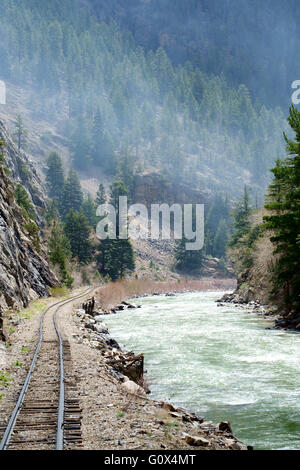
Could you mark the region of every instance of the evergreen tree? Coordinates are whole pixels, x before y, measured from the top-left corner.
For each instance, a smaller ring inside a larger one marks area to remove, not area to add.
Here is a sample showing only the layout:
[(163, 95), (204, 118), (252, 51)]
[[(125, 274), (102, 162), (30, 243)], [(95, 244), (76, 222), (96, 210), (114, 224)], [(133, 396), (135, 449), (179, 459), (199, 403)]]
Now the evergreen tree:
[(114, 181), (110, 187), (110, 204), (112, 204), (115, 208), (118, 214), (119, 208), (119, 198), (122, 196), (129, 196), (129, 191), (127, 187), (125, 185), (123, 181)]
[(293, 105), (290, 109), (288, 121), (292, 129), (295, 133), (295, 141), (291, 140), (285, 134), (286, 146), (289, 156), (283, 162), (277, 162), (276, 167), (272, 170), (274, 177), (272, 184), (270, 186), (266, 207), (272, 214), (265, 217), (266, 228), (274, 232), (271, 240), (275, 246), (275, 252), (277, 259), (274, 269), (273, 278), (273, 293), (278, 302), (280, 298), (280, 292), (283, 292), (283, 308), (288, 312), (300, 310), (300, 246), (299, 242), (300, 238), (300, 113)]
[(233, 228), (234, 232), (230, 241), (229, 244), (230, 247), (234, 247), (242, 238), (250, 232), (251, 226), (250, 216), (253, 210), (250, 204), (250, 199), (248, 190), (245, 186), (243, 196), (241, 200), (237, 204), (235, 209), (232, 214), (233, 218)]
[(62, 281), (67, 287), (71, 288), (73, 283), (73, 278), (69, 274), (67, 270), (67, 260), (71, 255), (70, 243), (66, 235), (58, 221), (54, 221), (52, 227), (49, 242), (49, 256), (50, 260), (54, 265), (58, 265), (60, 270)]
[(104, 277), (108, 275), (113, 281), (124, 278), (126, 275), (134, 271), (135, 267), (134, 254), (133, 248), (130, 240), (125, 240), (117, 239), (115, 240), (102, 240), (99, 246), (97, 258), (98, 268), (99, 271)]
[(0, 138), (0, 165), (4, 165), (5, 163), (5, 159), (4, 155), (3, 150), (6, 145), (5, 141), (4, 140)]
[(34, 219), (35, 217), (34, 207), (32, 203), (31, 203), (27, 192), (24, 187), (20, 184), (18, 184), (15, 190), (15, 198), (18, 205), (23, 208), (24, 214), (27, 218)]
[(49, 156), (47, 162), (46, 177), (46, 181), (48, 189), (48, 193), (50, 198), (55, 198), (60, 206), (62, 198), (64, 188), (64, 182), (65, 182), (63, 166), (61, 158), (57, 152), (52, 152)]
[(86, 217), (90, 225), (94, 229), (96, 228), (97, 220), (96, 212), (97, 208), (90, 194), (88, 194), (88, 196), (84, 201), (82, 205), (82, 211), (83, 213)]
[(184, 238), (178, 241), (175, 252), (176, 268), (179, 271), (185, 273), (199, 273), (201, 270), (204, 258), (204, 250), (186, 250), (186, 245), (189, 241)]
[(97, 259), (99, 272), (105, 277), (107, 275), (113, 280), (124, 277), (128, 273), (133, 272), (135, 268), (134, 251), (131, 243), (129, 239), (124, 240), (119, 238), (118, 214), (119, 214), (119, 197), (128, 195), (128, 190), (122, 181), (115, 181), (110, 187), (111, 192), (110, 195), (110, 203), (115, 207), (117, 215), (117, 239), (115, 240), (106, 239), (101, 241), (99, 245)]
[(214, 256), (218, 258), (222, 258), (224, 257), (226, 253), (226, 249), (228, 242), (228, 227), (225, 220), (223, 219), (222, 219), (219, 224), (218, 230), (217, 230), (215, 238), (214, 237), (213, 252)]
[(64, 230), (67, 237), (70, 243), (71, 252), (73, 258), (77, 258), (82, 263), (86, 263), (91, 260), (92, 252), (92, 247), (91, 243), (89, 239), (91, 231), (91, 229), (88, 221), (84, 214), (76, 212), (72, 210), (67, 214)]
[(96, 203), (98, 206), (106, 204), (107, 200), (107, 196), (105, 190), (104, 185), (101, 183), (98, 190), (96, 199)]
[(14, 134), (16, 138), (18, 149), (21, 150), (21, 148), (24, 148), (27, 140), (28, 131), (26, 129), (22, 118), (19, 114), (14, 122), (14, 123), (16, 130)]
[(80, 170), (86, 170), (91, 163), (91, 138), (87, 121), (83, 118), (80, 118), (76, 123), (76, 127), (71, 137), (71, 150), (73, 162), (75, 167)]
[(56, 199), (50, 199), (50, 200), (47, 204), (45, 214), (45, 218), (47, 222), (48, 225), (50, 225), (52, 221), (59, 219), (59, 211), (58, 204)]
[(80, 211), (84, 200), (81, 185), (77, 174), (74, 170), (70, 170), (69, 175), (66, 181), (65, 181), (61, 205), (61, 212), (64, 218), (68, 215), (71, 210), (78, 212)]

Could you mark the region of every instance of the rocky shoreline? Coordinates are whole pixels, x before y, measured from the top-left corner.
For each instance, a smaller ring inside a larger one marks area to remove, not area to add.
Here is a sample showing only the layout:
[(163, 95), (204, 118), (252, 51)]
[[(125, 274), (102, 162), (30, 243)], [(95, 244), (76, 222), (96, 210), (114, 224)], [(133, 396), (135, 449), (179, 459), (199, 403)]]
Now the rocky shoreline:
[(250, 310), (259, 315), (263, 316), (267, 319), (273, 321), (274, 327), (276, 329), (300, 331), (300, 313), (292, 312), (286, 315), (283, 315), (278, 312), (278, 308), (269, 304), (262, 302), (258, 300), (248, 302), (237, 290), (231, 294), (226, 294), (220, 299), (217, 302), (220, 307), (226, 304), (230, 303), (238, 307), (243, 309)]
[[(73, 319), (80, 333), (72, 336), (77, 343), (99, 351), (99, 360), (105, 368), (107, 374), (118, 383), (123, 394), (131, 396), (133, 400), (142, 400), (155, 410), (154, 415), (163, 414), (164, 419), (155, 419), (155, 428), (164, 427), (169, 420), (174, 425), (172, 431), (178, 442), (174, 449), (181, 449), (194, 448), (210, 450), (250, 450), (251, 448), (246, 446), (233, 435), (230, 423), (222, 422), (217, 425), (180, 407), (175, 407), (172, 403), (152, 400), (147, 397), (149, 390), (144, 371), (144, 355), (121, 350), (120, 346), (111, 336), (107, 327), (104, 322), (104, 316), (110, 314), (121, 312), (128, 309), (139, 308), (128, 302), (123, 302), (109, 311), (102, 310), (95, 300), (91, 299), (88, 303), (73, 311)], [(153, 448), (162, 449), (172, 448), (167, 444), (161, 444)], [(167, 297), (175, 294), (168, 292)], [(176, 433), (180, 428), (180, 436)], [(93, 311), (90, 310), (93, 305)]]

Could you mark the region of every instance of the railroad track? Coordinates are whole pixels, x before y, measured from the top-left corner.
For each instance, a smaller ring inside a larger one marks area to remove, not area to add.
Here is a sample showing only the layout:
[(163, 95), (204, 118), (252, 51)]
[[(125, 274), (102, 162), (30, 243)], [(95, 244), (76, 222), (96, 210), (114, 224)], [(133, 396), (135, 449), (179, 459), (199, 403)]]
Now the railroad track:
[(57, 322), (57, 314), (62, 307), (90, 294), (95, 288), (90, 288), (84, 293), (67, 300), (55, 303), (45, 310), (41, 316), (38, 341), (29, 370), (8, 424), (5, 429), (0, 446), (0, 450), (45, 450), (54, 449), (58, 450), (79, 448), (82, 444), (81, 429), (81, 412), (76, 380), (72, 375), (70, 347), (68, 342), (64, 341)]

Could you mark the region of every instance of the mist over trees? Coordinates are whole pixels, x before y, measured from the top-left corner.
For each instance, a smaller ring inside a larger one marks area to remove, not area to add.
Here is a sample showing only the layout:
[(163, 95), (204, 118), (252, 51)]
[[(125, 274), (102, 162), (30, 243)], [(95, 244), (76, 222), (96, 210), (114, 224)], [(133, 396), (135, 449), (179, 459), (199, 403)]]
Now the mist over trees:
[[(75, 169), (82, 171), (90, 167), (98, 167), (115, 177), (121, 171), (130, 174), (147, 170), (158, 171), (166, 177), (187, 181), (193, 186), (209, 188), (213, 191), (227, 191), (229, 181), (235, 183), (229, 188), (232, 194), (239, 195), (246, 181), (262, 193), (269, 181), (268, 169), (272, 166), (277, 155), (282, 153), (281, 133), (284, 126), (284, 115), (280, 109), (273, 110), (253, 99), (247, 87), (221, 74), (219, 56), (214, 56), (215, 65), (208, 68), (200, 61), (195, 60), (187, 62), (171, 60), (164, 47), (141, 49), (129, 29), (121, 29), (115, 22), (102, 23), (85, 7), (94, 3), (74, 0), (39, 2), (32, 0), (2, 0), (0, 7), (2, 38), (0, 49), (2, 75), (16, 84), (30, 83), (35, 91), (29, 104), (34, 115), (55, 121), (65, 115), (65, 124), (59, 128), (69, 139), (72, 162)], [(179, 18), (192, 13), (198, 2), (185, 2), (186, 12), (182, 12), (182, 2), (173, 2), (171, 11)], [(148, 2), (148, 6), (159, 11), (157, 2)], [(211, 13), (207, 2), (200, 2)], [(105, 2), (96, 2), (98, 8)], [(128, 2), (129, 11), (134, 2)], [(218, 26), (219, 12), (215, 17)], [(130, 180), (126, 184), (130, 190)]]
[(280, 104), (285, 107), (290, 104), (291, 83), (300, 76), (300, 65), (294, 59), (300, 49), (300, 39), (297, 31), (300, 17), (298, 0), (221, 0), (151, 0), (146, 2), (142, 0), (111, 0), (107, 2), (96, 0), (89, 0), (89, 3), (100, 19), (107, 20), (114, 18), (123, 28), (131, 31), (137, 43), (149, 50), (163, 46), (173, 63), (184, 64), (189, 61), (208, 74), (223, 74), (234, 87), (244, 82), (254, 97), (271, 106)]

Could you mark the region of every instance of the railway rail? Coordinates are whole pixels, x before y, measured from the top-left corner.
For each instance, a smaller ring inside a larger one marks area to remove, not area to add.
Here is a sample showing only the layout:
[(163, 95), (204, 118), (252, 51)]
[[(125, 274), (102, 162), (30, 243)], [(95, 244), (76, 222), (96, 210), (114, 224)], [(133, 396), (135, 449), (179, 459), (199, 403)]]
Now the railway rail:
[(66, 378), (66, 371), (71, 363), (70, 344), (64, 340), (58, 324), (57, 315), (60, 309), (66, 305), (84, 297), (90, 294), (95, 288), (92, 288), (67, 300), (60, 301), (48, 307), (41, 316), (39, 330), (39, 340), (35, 350), (31, 364), (16, 404), (4, 432), (0, 445), (0, 450), (46, 450), (50, 449), (61, 450), (65, 448), (77, 448), (82, 445), (81, 430), (81, 412), (79, 398), (76, 392), (76, 381), (69, 372)]

